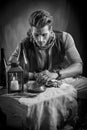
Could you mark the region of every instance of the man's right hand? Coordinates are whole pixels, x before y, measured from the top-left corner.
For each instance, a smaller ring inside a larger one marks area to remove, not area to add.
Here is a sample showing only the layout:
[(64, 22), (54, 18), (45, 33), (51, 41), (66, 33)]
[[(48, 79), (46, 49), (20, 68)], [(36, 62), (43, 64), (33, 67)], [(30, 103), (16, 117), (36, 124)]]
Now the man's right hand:
[(37, 82), (43, 84), (44, 84), (48, 81), (53, 80), (51, 79), (56, 79), (58, 76), (58, 74), (53, 72), (48, 72), (50, 71), (46, 70), (44, 71), (43, 71), (39, 73), (35, 73), (34, 76)]

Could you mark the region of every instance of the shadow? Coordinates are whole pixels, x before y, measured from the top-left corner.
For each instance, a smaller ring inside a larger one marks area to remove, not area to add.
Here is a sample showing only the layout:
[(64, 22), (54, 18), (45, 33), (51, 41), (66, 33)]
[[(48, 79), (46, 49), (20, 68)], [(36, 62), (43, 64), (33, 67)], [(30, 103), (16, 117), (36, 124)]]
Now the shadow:
[(6, 115), (2, 110), (0, 107), (0, 130), (5, 130), (6, 126), (6, 119), (7, 121)]

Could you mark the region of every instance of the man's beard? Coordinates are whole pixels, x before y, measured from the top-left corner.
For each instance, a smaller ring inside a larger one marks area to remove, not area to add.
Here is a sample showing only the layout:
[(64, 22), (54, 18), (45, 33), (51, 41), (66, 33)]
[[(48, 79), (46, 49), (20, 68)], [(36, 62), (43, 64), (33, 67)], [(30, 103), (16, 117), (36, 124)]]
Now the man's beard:
[(44, 50), (49, 48), (53, 46), (54, 42), (54, 38), (52, 37), (50, 37), (47, 42), (43, 44), (43, 43), (40, 44), (39, 42), (39, 46), (37, 42), (34, 43), (38, 49)]
[(47, 44), (47, 42), (37, 42), (36, 40), (36, 44), (40, 47), (45, 47)]

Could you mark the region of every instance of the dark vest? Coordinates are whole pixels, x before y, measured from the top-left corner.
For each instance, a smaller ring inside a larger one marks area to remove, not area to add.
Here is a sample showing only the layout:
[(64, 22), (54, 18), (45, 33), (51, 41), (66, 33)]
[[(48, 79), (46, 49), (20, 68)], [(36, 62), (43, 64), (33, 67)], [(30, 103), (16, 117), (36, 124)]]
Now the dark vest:
[[(41, 70), (39, 70), (37, 63), (37, 61), (35, 51), (35, 47), (33, 43), (31, 42), (30, 41), (29, 37), (27, 37), (21, 44), (21, 48), (20, 52), (19, 59), (20, 64), (23, 68), (24, 69), (28, 71), (32, 72), (36, 71), (35, 72), (43, 71)], [(57, 69), (61, 69), (62, 64), (64, 60), (65, 52), (64, 46), (62, 38), (62, 32), (58, 32), (54, 31), (56, 36), (53, 47), (52, 48), (50, 56), (48, 53), (48, 59), (46, 64), (44, 68), (44, 70), (46, 69), (50, 70)], [(25, 61), (26, 58), (27, 64)], [(49, 50), (48, 51), (49, 53)]]

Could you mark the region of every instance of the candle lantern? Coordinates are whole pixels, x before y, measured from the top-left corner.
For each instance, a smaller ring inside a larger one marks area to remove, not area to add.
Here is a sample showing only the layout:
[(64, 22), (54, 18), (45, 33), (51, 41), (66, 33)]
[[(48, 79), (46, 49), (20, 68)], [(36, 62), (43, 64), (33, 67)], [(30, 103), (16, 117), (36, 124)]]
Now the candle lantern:
[(7, 72), (7, 83), (8, 93), (15, 92), (22, 92), (23, 90), (23, 68), (22, 70), (21, 66), (17, 65), (19, 64), (13, 63), (8, 67)]

